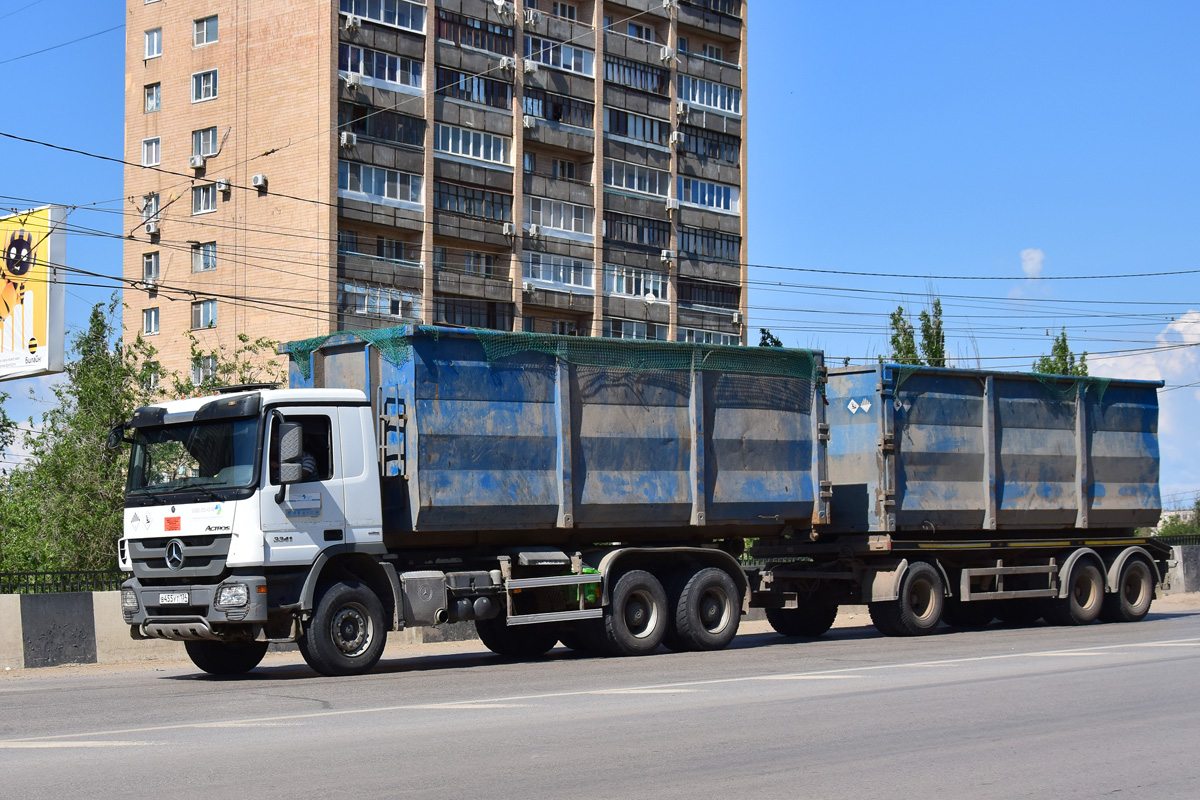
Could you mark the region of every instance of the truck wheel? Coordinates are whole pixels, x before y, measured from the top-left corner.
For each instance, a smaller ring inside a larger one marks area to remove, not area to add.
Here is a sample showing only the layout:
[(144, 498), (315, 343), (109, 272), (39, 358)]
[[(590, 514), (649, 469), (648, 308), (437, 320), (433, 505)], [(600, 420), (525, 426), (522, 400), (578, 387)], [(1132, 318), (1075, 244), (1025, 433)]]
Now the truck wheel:
[(1076, 563), (1072, 570), (1067, 583), (1068, 593), (1065, 598), (1053, 598), (1048, 601), (1043, 609), (1046, 621), (1052, 624), (1067, 626), (1073, 626), (1091, 623), (1097, 619), (1102, 607), (1104, 595), (1104, 582), (1099, 568), (1090, 560), (1083, 560)]
[(622, 576), (616, 583), (613, 589), (610, 604), (606, 607), (603, 619), (606, 637), (613, 653), (617, 655), (639, 655), (653, 652), (661, 644), (668, 625), (668, 604), (665, 591), (660, 581), (650, 573), (642, 570), (633, 570)]
[(719, 650), (725, 648), (735, 637), (740, 623), (741, 599), (736, 583), (728, 573), (716, 567), (708, 567), (695, 572), (683, 586), (674, 605), (674, 614), (669, 622), (673, 622), (675, 638), (679, 649), (697, 651)]
[(320, 674), (331, 676), (362, 674), (372, 669), (381, 657), (386, 639), (382, 606), (378, 598), (369, 588), (355, 581), (332, 584), (322, 594), (299, 642), (301, 653), (307, 663)]
[(1015, 626), (1030, 626), (1041, 620), (1043, 613), (1042, 604), (1035, 600), (1027, 599), (998, 600), (995, 607), (995, 616), (1004, 623)]
[(1116, 592), (1105, 596), (1100, 616), (1104, 621), (1119, 622), (1134, 622), (1142, 620), (1149, 611), (1154, 596), (1154, 582), (1150, 566), (1141, 558), (1132, 558), (1123, 565), (1119, 578)]
[(995, 604), (990, 601), (961, 602), (956, 598), (946, 599), (941, 619), (950, 626), (960, 630), (968, 631), (979, 630), (987, 627), (995, 617)]
[(766, 620), (776, 632), (784, 636), (799, 638), (813, 638), (820, 637), (830, 629), (835, 621), (838, 609), (837, 604), (824, 595), (817, 595), (806, 600), (802, 599), (797, 609), (766, 608)]
[(268, 642), (226, 642), (206, 641), (185, 641), (185, 649), (189, 657), (198, 668), (209, 674), (226, 676), (243, 674), (255, 668), (261, 661), (268, 649)]
[(498, 655), (514, 659), (532, 659), (543, 655), (555, 646), (558, 641), (558, 633), (552, 626), (541, 624), (514, 626), (509, 626), (505, 614), (489, 619), (480, 619), (475, 621), (476, 630), (480, 639), (487, 648)]
[(926, 562), (913, 562), (902, 579), (898, 599), (869, 603), (869, 611), (876, 628), (886, 636), (913, 636), (931, 634), (939, 624), (944, 606), (944, 583), (937, 568)]

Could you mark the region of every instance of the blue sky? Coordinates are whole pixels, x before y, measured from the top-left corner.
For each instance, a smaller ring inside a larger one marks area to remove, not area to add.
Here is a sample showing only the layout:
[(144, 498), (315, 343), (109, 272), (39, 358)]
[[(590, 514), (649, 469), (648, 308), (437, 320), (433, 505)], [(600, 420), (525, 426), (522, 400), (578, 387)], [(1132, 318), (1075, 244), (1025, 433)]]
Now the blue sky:
[[(749, 76), (750, 241), (752, 342), (761, 326), (771, 328), (787, 345), (822, 348), (831, 363), (872, 358), (887, 351), (887, 315), (898, 303), (917, 312), (931, 292), (943, 297), (949, 353), (985, 367), (1027, 370), (1064, 325), (1076, 352), (1088, 349), (1093, 374), (1164, 379), (1170, 388), (1200, 381), (1200, 347), (1161, 348), (1200, 341), (1200, 274), (1078, 280), (1058, 278), (1200, 270), (1200, 153), (1195, 136), (1200, 128), (1200, 67), (1192, 39), (1200, 24), (1200, 5), (1190, 2), (845, 3), (751, 0)], [(5, 114), (0, 131), (120, 158), (123, 138), (123, 29), (0, 66)], [(18, 209), (47, 201), (75, 205), (122, 200), (120, 165), (0, 138), (0, 208)], [(124, 23), (124, 4), (41, 0), (5, 0), (0, 6), (6, 45), (0, 62)], [(1200, 490), (1200, 465), (1192, 452), (1199, 437), (1200, 385), (1162, 392), (1163, 490), (1168, 504)], [(66, 246), (70, 265), (116, 276), (120, 270), (120, 242), (70, 234)], [(68, 291), (68, 326), (81, 324), (91, 304), (105, 300), (112, 290), (75, 285)], [(13, 416), (36, 414), (41, 404), (24, 398), (44, 380), (5, 383)], [(117, 233), (116, 216), (79, 209), (69, 222)]]

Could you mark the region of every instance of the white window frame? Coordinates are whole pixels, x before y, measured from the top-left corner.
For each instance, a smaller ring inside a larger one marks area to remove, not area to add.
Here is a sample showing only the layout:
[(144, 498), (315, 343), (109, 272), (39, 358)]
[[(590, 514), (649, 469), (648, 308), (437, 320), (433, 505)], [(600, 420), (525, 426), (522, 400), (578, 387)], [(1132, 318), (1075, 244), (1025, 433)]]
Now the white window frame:
[(539, 225), (541, 229), (562, 237), (577, 239), (585, 236), (587, 241), (592, 241), (594, 211), (591, 207), (530, 195), (525, 195), (525, 219), (527, 223)]
[[(648, 166), (615, 159), (606, 158), (604, 162), (604, 186), (624, 191), (664, 198), (669, 195), (670, 172)], [(637, 188), (644, 178), (646, 188)], [(634, 185), (628, 186), (631, 179)]]
[[(421, 93), (423, 89), (424, 63), (419, 60), (341, 42), (339, 46), (348, 48), (347, 63), (349, 67), (355, 63), (354, 55), (357, 51), (357, 69), (350, 68), (344, 71), (339, 68), (339, 75), (344, 77), (349, 74), (360, 75), (364, 84), (393, 91), (398, 90), (411, 93)], [(385, 76), (381, 78), (375, 75), (374, 65), (378, 63), (377, 56), (383, 56)], [(390, 80), (386, 74), (395, 72), (397, 80)], [(368, 62), (372, 65), (368, 71)]]
[(207, 157), (215, 156), (217, 153), (217, 129), (215, 125), (205, 128), (192, 131), (192, 154)]
[(217, 210), (217, 188), (215, 183), (209, 183), (198, 186), (192, 187), (192, 216), (212, 213)]
[[(191, 74), (191, 103), (207, 102), (217, 98), (219, 93), (218, 70), (216, 68), (196, 72)], [(211, 76), (211, 94), (203, 93), (206, 87), (205, 76)]]
[(149, 29), (144, 32), (144, 60), (149, 60), (162, 57), (162, 27)]
[[(193, 48), (203, 47), (219, 41), (219, 30), (218, 15), (215, 14), (193, 20)], [(211, 39), (208, 38), (209, 26), (210, 21), (213, 35)]]
[(582, 75), (594, 78), (594, 52), (545, 37), (526, 35), (524, 45), (525, 59), (555, 69)]
[(677, 332), (677, 340), (681, 342), (734, 346), (741, 345), (740, 337), (736, 335), (702, 329), (686, 328), (680, 327)]
[(565, 2), (562, 0), (553, 0), (551, 13), (556, 16), (576, 22), (579, 22), (579, 12), (578, 7), (575, 3)]
[(144, 195), (144, 204), (142, 212), (142, 217), (143, 223), (154, 221), (158, 221), (160, 208), (159, 207), (159, 194), (152, 192)]
[[(339, 5), (340, 12), (347, 15), (352, 14), (379, 24), (408, 31), (424, 34), (427, 16), (425, 5), (407, 0), (383, 0), (383, 2), (370, 3), (365, 0), (340, 0)], [(419, 24), (413, 22), (415, 16), (420, 18)], [(407, 22), (401, 21), (406, 14)], [(389, 8), (392, 12), (389, 16)]]
[(218, 312), (217, 301), (213, 299), (196, 301), (191, 304), (191, 316), (192, 330), (198, 330), (212, 328), (217, 326)]
[[(346, 197), (413, 210), (423, 209), (423, 179), (421, 175), (394, 170), (348, 161), (338, 161), (338, 197)], [(382, 183), (385, 194), (379, 194), (373, 191), (364, 190), (362, 186), (369, 186), (372, 190)], [(402, 184), (407, 187), (407, 198), (402, 197)], [(387, 194), (394, 185), (396, 189), (395, 196)], [(352, 188), (357, 181), (359, 189)]]
[[(421, 318), (421, 293), (376, 283), (347, 280), (341, 280), (338, 286), (338, 307), (340, 313), (367, 316), (414, 320)], [(393, 304), (397, 304), (398, 311), (392, 312)], [(411, 314), (404, 313), (406, 303)]]
[(157, 283), (160, 275), (160, 255), (158, 251), (143, 253), (143, 275), (142, 280), (146, 283)]
[[(668, 326), (656, 323), (612, 317), (604, 317), (602, 335), (608, 338), (666, 341)], [(620, 325), (620, 331), (614, 335), (613, 325)], [(655, 335), (652, 340), (649, 334), (653, 330)]]
[[(161, 82), (155, 82), (144, 86), (144, 114), (155, 113), (161, 110)], [(153, 106), (151, 102), (153, 99)]]
[(677, 80), (678, 96), (680, 100), (689, 104), (717, 111), (724, 114), (741, 116), (741, 89), (680, 73)]
[(217, 265), (217, 249), (215, 241), (191, 244), (191, 271), (195, 273), (206, 272), (215, 270)]
[(143, 323), (142, 334), (147, 336), (156, 335), (160, 332), (160, 311), (158, 307), (148, 308), (143, 310)]
[(604, 289), (606, 294), (640, 298), (652, 297), (657, 300), (666, 300), (669, 281), (665, 274), (648, 269), (604, 263)]
[(215, 355), (208, 355), (199, 357), (198, 363), (193, 363), (191, 369), (191, 378), (193, 385), (197, 386), (201, 384), (206, 380), (216, 377), (217, 365)]
[(161, 141), (160, 137), (150, 137), (142, 140), (142, 166), (147, 167), (151, 167), (158, 166), (161, 162)]
[(503, 136), (436, 122), (434, 137), (434, 151), (469, 159), (507, 166), (511, 166), (510, 157), (512, 150), (511, 138)]
[(536, 251), (529, 251), (526, 255), (523, 271), (524, 279), (556, 287), (562, 287), (574, 291), (583, 290), (594, 291), (593, 265), (591, 261)]
[(652, 26), (645, 24), (632, 22), (628, 22), (625, 34), (627, 38), (651, 43), (655, 43), (657, 35), (655, 30)]
[(681, 204), (721, 213), (736, 214), (740, 212), (740, 191), (738, 187), (681, 175), (677, 177), (677, 195)]

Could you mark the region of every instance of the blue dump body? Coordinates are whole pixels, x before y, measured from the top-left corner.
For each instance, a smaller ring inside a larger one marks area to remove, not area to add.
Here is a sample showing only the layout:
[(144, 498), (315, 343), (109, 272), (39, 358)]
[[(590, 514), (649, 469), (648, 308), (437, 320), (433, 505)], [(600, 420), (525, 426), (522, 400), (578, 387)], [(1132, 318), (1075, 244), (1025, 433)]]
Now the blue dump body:
[(826, 388), (826, 415), (831, 431), (826, 461), (833, 492), (832, 528), (843, 531), (919, 531), (926, 533), (979, 530), (1128, 528), (1155, 524), (1160, 514), (1157, 383), (1125, 380), (1052, 378), (1027, 374), (880, 365), (832, 370)]
[[(823, 508), (816, 488), (823, 473), (823, 448), (816, 447), (821, 411), (812, 377), (702, 367), (634, 369), (603, 364), (609, 352), (663, 352), (709, 364), (711, 354), (756, 363), (759, 349), (532, 336), (544, 348), (521, 350), (522, 334), (501, 334), (421, 327), (399, 329), (401, 348), (371, 345), (353, 334), (337, 334), (318, 344), (289, 345), (291, 388), (357, 388), (367, 393), (381, 419), (385, 529), (406, 544), (472, 543), (454, 532), (540, 531), (544, 541), (563, 539), (634, 542), (670, 538), (712, 538), (775, 530), (786, 524), (807, 527)], [(591, 363), (574, 362), (544, 347), (561, 345), (594, 349)], [(521, 352), (490, 358), (484, 343), (497, 341)], [(821, 354), (808, 351), (774, 351), (775, 355), (795, 353), (819, 370)]]

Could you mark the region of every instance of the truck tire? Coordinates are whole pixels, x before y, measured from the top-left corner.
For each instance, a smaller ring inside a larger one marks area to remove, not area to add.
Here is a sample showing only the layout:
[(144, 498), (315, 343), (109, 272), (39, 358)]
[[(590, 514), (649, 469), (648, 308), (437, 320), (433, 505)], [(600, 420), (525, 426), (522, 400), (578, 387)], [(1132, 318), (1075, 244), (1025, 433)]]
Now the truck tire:
[(610, 650), (616, 655), (642, 655), (655, 651), (662, 642), (668, 626), (668, 603), (665, 591), (660, 581), (651, 573), (641, 570), (633, 570), (624, 574), (616, 583), (612, 591), (611, 600), (604, 613), (604, 629)]
[(910, 565), (901, 582), (899, 597), (895, 600), (869, 603), (869, 611), (876, 628), (886, 636), (914, 636), (931, 634), (940, 622), (945, 603), (944, 583), (938, 569), (930, 563), (917, 561)]
[(1104, 581), (1099, 567), (1090, 559), (1078, 561), (1072, 569), (1067, 583), (1068, 589), (1067, 597), (1053, 598), (1047, 601), (1043, 609), (1045, 619), (1050, 624), (1066, 626), (1075, 626), (1091, 623), (1099, 617), (1104, 600)]
[(970, 631), (981, 630), (989, 625), (995, 617), (995, 604), (991, 601), (976, 601), (963, 603), (956, 598), (950, 598), (946, 600), (941, 619), (948, 625), (959, 630)]
[(268, 642), (226, 642), (206, 641), (185, 641), (185, 650), (196, 667), (209, 674), (221, 676), (241, 675), (253, 669), (261, 662), (268, 648)]
[(1134, 622), (1142, 620), (1148, 614), (1154, 595), (1154, 578), (1149, 565), (1140, 558), (1131, 558), (1123, 565), (1119, 578), (1116, 592), (1105, 596), (1100, 616), (1102, 620), (1110, 622)]
[(534, 659), (543, 655), (553, 648), (558, 641), (558, 631), (552, 626), (543, 624), (508, 626), (506, 615), (502, 614), (490, 619), (480, 619), (475, 621), (476, 630), (482, 643), (492, 652), (504, 657), (517, 660)]
[(831, 628), (836, 618), (838, 605), (826, 596), (820, 594), (807, 599), (801, 599), (797, 609), (767, 608), (765, 612), (767, 621), (776, 632), (786, 637), (801, 638), (816, 638), (821, 636)]
[(674, 612), (669, 621), (673, 624), (676, 649), (695, 651), (723, 650), (735, 637), (740, 623), (741, 603), (740, 593), (734, 579), (724, 570), (714, 567), (702, 568), (689, 577), (672, 605)]
[(333, 676), (362, 674), (372, 669), (381, 657), (386, 639), (381, 601), (369, 588), (355, 580), (330, 585), (322, 594), (298, 644), (302, 655), (309, 666), (322, 675)]

